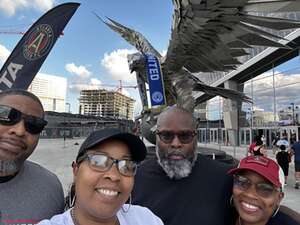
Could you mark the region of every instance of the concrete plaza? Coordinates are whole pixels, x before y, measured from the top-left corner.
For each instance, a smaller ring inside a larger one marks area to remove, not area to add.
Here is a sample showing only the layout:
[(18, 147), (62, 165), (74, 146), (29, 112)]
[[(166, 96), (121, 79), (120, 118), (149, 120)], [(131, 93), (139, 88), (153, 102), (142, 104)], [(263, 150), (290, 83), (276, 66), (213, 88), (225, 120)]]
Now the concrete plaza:
[[(72, 172), (71, 164), (76, 156), (83, 139), (67, 139), (64, 143), (63, 139), (40, 139), (39, 143), (36, 150), (29, 159), (40, 164), (56, 174), (57, 174), (63, 185), (65, 193), (67, 192), (69, 186), (72, 182), (73, 177)], [(300, 212), (300, 190), (294, 189), (294, 165), (292, 162), (290, 165), (290, 172), (287, 186), (285, 186), (285, 197), (282, 204), (287, 206), (293, 209), (298, 212)], [(211, 145), (199, 144), (199, 148), (216, 148), (222, 150), (238, 159), (244, 157), (246, 153), (246, 147), (240, 147), (234, 148), (234, 147)], [(270, 149), (269, 154), (270, 157), (274, 158), (271, 150)], [(75, 145), (76, 142), (79, 145)]]

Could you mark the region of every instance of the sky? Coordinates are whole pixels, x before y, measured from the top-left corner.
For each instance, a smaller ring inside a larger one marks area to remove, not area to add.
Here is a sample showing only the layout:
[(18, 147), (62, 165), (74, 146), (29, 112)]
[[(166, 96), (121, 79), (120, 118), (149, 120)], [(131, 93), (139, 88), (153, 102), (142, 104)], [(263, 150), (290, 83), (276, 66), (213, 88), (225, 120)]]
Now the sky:
[[(107, 1), (91, 0), (82, 0), (77, 2), (82, 3), (67, 25), (64, 31), (64, 35), (59, 38), (39, 71), (41, 73), (58, 76), (66, 77), (68, 82), (68, 87), (66, 101), (71, 104), (71, 113), (78, 113), (79, 101), (78, 101), (80, 89), (89, 87), (90, 84), (99, 85), (107, 89), (116, 90), (120, 79), (124, 85), (133, 86), (136, 84), (135, 75), (129, 73), (126, 55), (137, 51), (116, 33), (111, 30), (96, 17), (92, 12), (96, 12), (101, 18), (109, 17), (121, 23), (142, 33), (152, 44), (158, 51), (162, 53), (166, 51), (170, 36), (173, 10), (172, 1), (150, 0), (111, 0)], [(21, 35), (15, 34), (7, 34), (1, 33), (1, 31), (19, 31), (24, 32), (41, 16), (47, 11), (57, 5), (67, 2), (62, 0), (0, 0), (0, 65), (1, 67), (12, 50), (21, 38)], [(132, 88), (124, 88), (123, 93), (137, 100), (134, 114), (138, 114), (141, 110), (141, 106), (137, 89)], [(117, 87), (107, 87), (115, 85)]]
[[(116, 90), (120, 79), (124, 86), (136, 86), (135, 75), (129, 73), (126, 54), (137, 52), (134, 48), (100, 21), (96, 17), (92, 12), (96, 12), (101, 18), (109, 17), (121, 23), (142, 33), (159, 52), (164, 53), (167, 49), (171, 31), (173, 7), (171, 0), (112, 0), (106, 1), (102, 0), (80, 0), (80, 6), (65, 28), (64, 35), (59, 38), (41, 68), (40, 73), (58, 76), (66, 77), (68, 82), (66, 102), (70, 104), (72, 113), (78, 113), (79, 100), (78, 102), (80, 88), (87, 88), (91, 85), (102, 85), (103, 88)], [(63, 0), (0, 0), (0, 65), (2, 66), (8, 56), (20, 39), (21, 35), (1, 33), (10, 30), (24, 32), (41, 16), (48, 10), (59, 4), (67, 2)], [(299, 67), (299, 56), (275, 69), (277, 86), (287, 85), (277, 89), (278, 110), (289, 105), (291, 101), (300, 106), (300, 76), (299, 69), (292, 69)], [(254, 99), (258, 108), (262, 108), (266, 111), (273, 111), (272, 98), (273, 94), (272, 83), (271, 70), (261, 76), (266, 79), (258, 79), (255, 83), (255, 94)], [(141, 107), (138, 91), (133, 88), (124, 88), (123, 93), (135, 99), (135, 115), (139, 114)], [(218, 100), (213, 100), (211, 112), (220, 110), (213, 108), (220, 105)], [(245, 91), (249, 93), (250, 86), (248, 82), (245, 86)], [(217, 113), (213, 113), (212, 118), (216, 118)], [(291, 72), (282, 72), (292, 68)]]

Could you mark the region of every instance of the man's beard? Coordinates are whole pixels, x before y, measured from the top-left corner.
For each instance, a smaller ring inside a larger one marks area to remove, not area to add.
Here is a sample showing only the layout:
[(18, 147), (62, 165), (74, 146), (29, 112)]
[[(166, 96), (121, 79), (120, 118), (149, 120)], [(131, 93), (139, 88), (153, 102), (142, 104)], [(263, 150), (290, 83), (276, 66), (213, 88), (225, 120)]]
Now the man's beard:
[[(195, 148), (192, 154), (191, 152), (189, 155), (185, 154), (183, 150), (179, 149), (174, 150), (172, 149), (160, 150), (160, 149), (157, 144), (156, 147), (156, 153), (158, 161), (158, 162), (166, 173), (169, 178), (174, 179), (180, 179), (188, 176), (191, 172), (196, 160), (197, 160), (197, 151)], [(178, 160), (174, 160), (169, 158), (169, 155), (171, 155), (174, 154), (179, 155), (183, 157), (183, 159)]]
[(12, 175), (18, 172), (20, 169), (22, 165), (22, 162), (18, 160), (0, 160), (0, 174), (8, 175)]

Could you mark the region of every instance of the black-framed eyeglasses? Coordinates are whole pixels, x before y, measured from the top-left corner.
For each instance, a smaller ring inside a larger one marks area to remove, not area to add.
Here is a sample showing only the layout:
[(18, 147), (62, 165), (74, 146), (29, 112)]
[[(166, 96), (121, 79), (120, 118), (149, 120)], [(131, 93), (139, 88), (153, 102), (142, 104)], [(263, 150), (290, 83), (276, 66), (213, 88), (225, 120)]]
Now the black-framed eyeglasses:
[(192, 142), (195, 135), (196, 135), (196, 131), (186, 130), (178, 132), (166, 131), (162, 131), (156, 130), (156, 134), (159, 136), (160, 140), (167, 144), (173, 143), (172, 142), (176, 135), (177, 137), (182, 144), (187, 144)]
[(105, 154), (101, 153), (90, 153), (85, 155), (78, 159), (78, 163), (79, 163), (84, 160), (87, 159), (89, 165), (91, 169), (101, 172), (105, 172), (111, 169), (114, 163), (115, 164), (120, 174), (124, 176), (133, 176), (136, 174), (138, 163), (132, 160), (128, 159), (115, 159)]
[(25, 114), (18, 110), (12, 107), (3, 105), (0, 105), (0, 124), (2, 125), (11, 126), (19, 123), (23, 118), (25, 129), (28, 133), (35, 135), (40, 133), (44, 128), (47, 124), (47, 121), (46, 121), (42, 118), (30, 115)]
[(258, 183), (254, 183), (246, 177), (239, 175), (237, 175), (237, 174), (233, 176), (234, 180), (233, 178), (234, 187), (241, 189), (239, 190), (247, 191), (253, 184), (255, 188), (257, 194), (264, 198), (268, 198), (272, 196), (275, 192), (281, 191), (281, 189), (276, 187), (270, 183), (262, 182)]

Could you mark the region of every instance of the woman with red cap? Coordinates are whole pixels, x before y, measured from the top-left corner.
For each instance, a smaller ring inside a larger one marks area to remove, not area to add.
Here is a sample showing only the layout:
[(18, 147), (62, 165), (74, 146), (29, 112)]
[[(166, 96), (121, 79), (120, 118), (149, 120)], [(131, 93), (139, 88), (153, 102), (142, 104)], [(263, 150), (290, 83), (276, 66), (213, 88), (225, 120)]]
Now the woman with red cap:
[[(284, 175), (279, 165), (272, 159), (262, 156), (248, 156), (240, 161), (238, 167), (231, 170), (227, 173), (233, 175), (233, 194), (231, 200), (231, 204), (233, 204), (236, 210), (237, 214), (235, 225), (278, 225), (278, 219), (273, 219), (279, 210), (281, 201), (284, 196), (283, 187), (284, 189)], [(291, 223), (281, 223), (279, 224), (283, 225), (287, 224), (291, 225)], [(295, 225), (300, 223), (293, 221)]]

